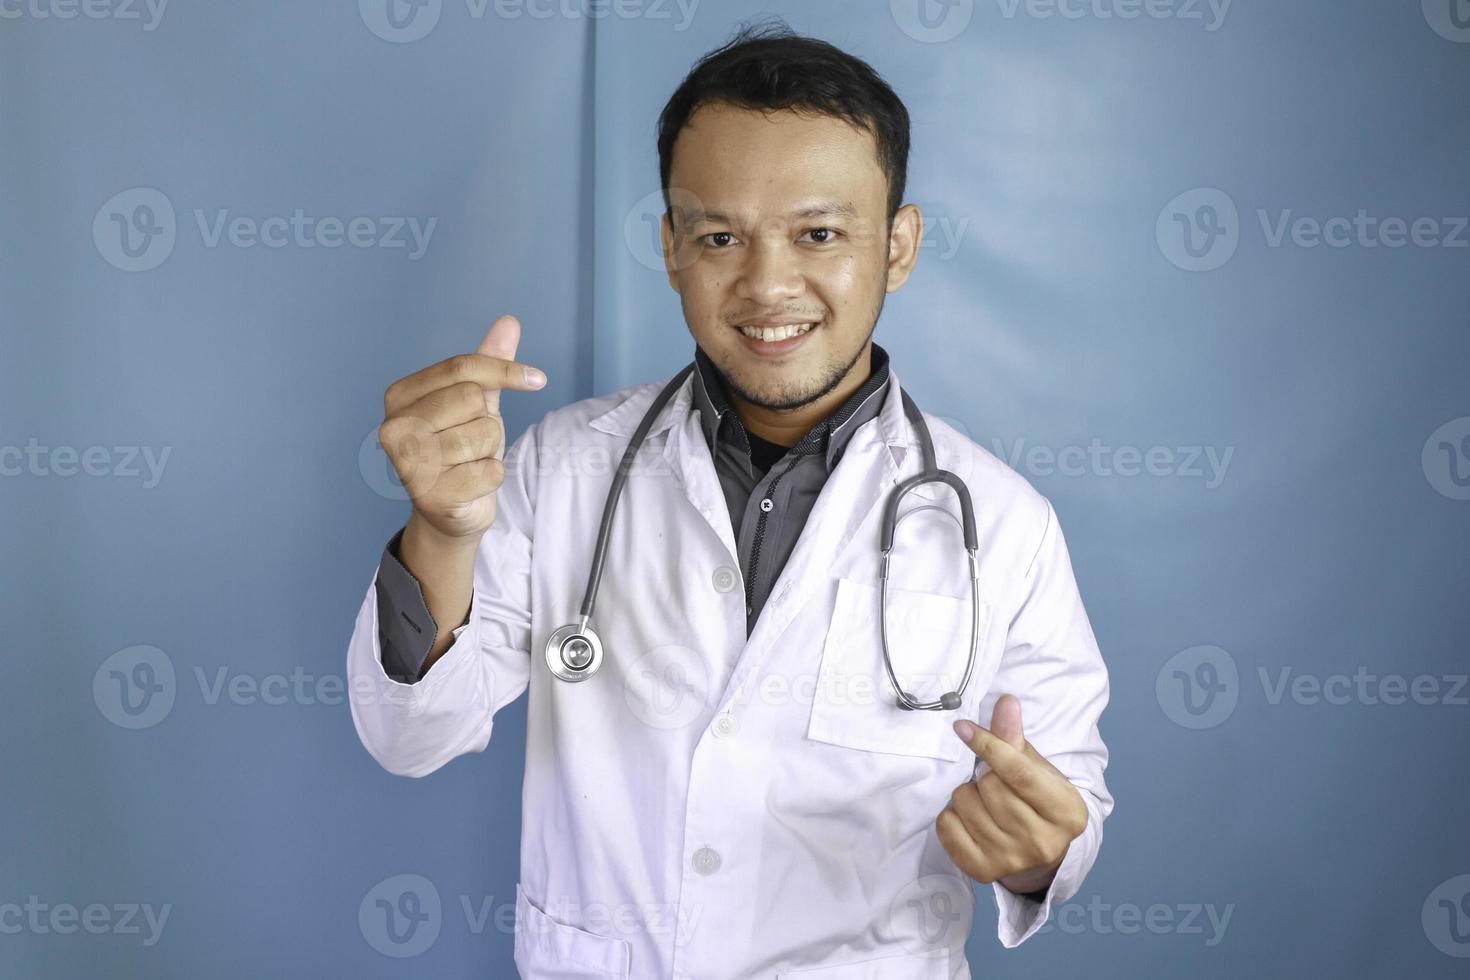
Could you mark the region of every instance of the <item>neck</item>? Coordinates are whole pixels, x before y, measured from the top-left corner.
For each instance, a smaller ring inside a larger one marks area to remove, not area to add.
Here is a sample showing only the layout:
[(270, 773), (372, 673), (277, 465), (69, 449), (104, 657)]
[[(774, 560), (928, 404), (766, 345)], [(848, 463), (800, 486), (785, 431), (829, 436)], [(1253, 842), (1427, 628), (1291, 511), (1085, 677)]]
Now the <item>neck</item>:
[(871, 375), (871, 341), (870, 339), (844, 378), (832, 389), (816, 400), (793, 409), (775, 410), (750, 403), (726, 387), (731, 403), (748, 432), (779, 445), (790, 447), (796, 443), (812, 428), (833, 414)]

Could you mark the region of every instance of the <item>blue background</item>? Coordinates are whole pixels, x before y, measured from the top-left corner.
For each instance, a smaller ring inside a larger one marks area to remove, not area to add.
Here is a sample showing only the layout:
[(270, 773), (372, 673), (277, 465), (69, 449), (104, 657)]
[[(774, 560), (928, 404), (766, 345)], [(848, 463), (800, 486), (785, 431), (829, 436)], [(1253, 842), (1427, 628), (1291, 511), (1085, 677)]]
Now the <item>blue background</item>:
[[(359, 746), (340, 689), (346, 642), (382, 546), (408, 512), (373, 441), (390, 381), (476, 344), (496, 315), (514, 311), (526, 327), (518, 357), (549, 372), (547, 389), (504, 399), (511, 438), (555, 406), (677, 371), (694, 347), (652, 250), (656, 113), (693, 61), (762, 4), (625, 5), (428, 3), (401, 32), (385, 20), (382, 3), (207, 2), (84, 13), (35, 0), (0, 16), (0, 404), (0, 607), (8, 672), (0, 715), (0, 903), (170, 905), (163, 936), (0, 931), (0, 976), (510, 976), (512, 935), (494, 919), (476, 933), (461, 906), (514, 907), (525, 700), (505, 708), (488, 749), (418, 781), (386, 775)], [(1126, 0), (1057, 7), (1000, 0), (844, 3), (810, 0), (776, 6), (792, 25), (869, 59), (907, 102), (915, 123), (908, 198), (926, 211), (927, 243), (912, 281), (888, 302), (877, 334), (916, 399), (1013, 464), (1055, 503), (1113, 686), (1102, 726), (1116, 806), (1095, 869), (1042, 935), (1004, 951), (985, 892), (968, 950), (976, 976), (1463, 976), (1470, 967), (1470, 743), (1464, 678), (1470, 621), (1469, 249), (1443, 241), (1470, 212), (1470, 27), (1465, 0), (1239, 0), (1224, 11), (1162, 4), (1125, 20)], [(197, 218), (291, 216), (436, 223), (426, 249), (213, 243)], [(358, 906), (379, 881), (421, 874), (444, 900), (438, 940), (412, 960), (380, 955), (359, 926)], [(1435, 244), (1315, 246), (1270, 237), (1280, 220), (1357, 215), (1436, 220)], [(173, 707), (146, 728), (122, 726), (108, 659), (141, 646), (173, 676)], [(1334, 705), (1279, 680), (1360, 672), (1436, 678), (1430, 703), (1385, 704), (1370, 681)], [(148, 239), (146, 271), (131, 271), (111, 215), (165, 229), (159, 196), (173, 209), (173, 240)], [(221, 677), (260, 685), (295, 672), (306, 684), (279, 704), (210, 690)], [(114, 446), (169, 453), (156, 482)], [(101, 475), (57, 472), (93, 445), (107, 451)], [(1129, 476), (1127, 446), (1156, 460)]]

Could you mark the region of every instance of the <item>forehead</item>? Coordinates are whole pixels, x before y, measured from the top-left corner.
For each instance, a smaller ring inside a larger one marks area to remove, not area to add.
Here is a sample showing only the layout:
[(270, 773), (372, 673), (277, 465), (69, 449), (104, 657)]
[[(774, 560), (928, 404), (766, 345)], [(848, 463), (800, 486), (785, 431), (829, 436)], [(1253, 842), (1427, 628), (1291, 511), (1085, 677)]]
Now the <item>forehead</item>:
[(878, 163), (876, 137), (837, 117), (785, 110), (767, 111), (739, 108), (723, 104), (705, 104), (692, 113), (673, 146), (670, 174), (670, 186), (687, 190), (710, 211), (742, 213), (781, 211), (817, 199), (849, 202), (861, 213), (881, 211), (886, 206), (887, 179)]

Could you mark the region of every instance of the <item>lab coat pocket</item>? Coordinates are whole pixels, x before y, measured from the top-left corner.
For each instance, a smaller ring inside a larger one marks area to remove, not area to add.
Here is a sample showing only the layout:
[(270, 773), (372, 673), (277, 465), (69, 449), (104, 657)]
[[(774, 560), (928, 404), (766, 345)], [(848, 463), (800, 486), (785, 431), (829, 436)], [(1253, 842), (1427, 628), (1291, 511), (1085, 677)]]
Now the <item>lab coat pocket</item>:
[(558, 922), (528, 899), (521, 884), (516, 884), (516, 920), (514, 942), (514, 960), (524, 980), (581, 980), (585, 978), (628, 978), (630, 971), (630, 943), (615, 937), (601, 936)]
[[(880, 586), (840, 577), (834, 612), (824, 643), (808, 729), (810, 739), (862, 750), (958, 761), (971, 752), (953, 732), (952, 722), (959, 718), (972, 718), (978, 701), (990, 607), (982, 598), (979, 604), (975, 664), (959, 710), (901, 710), (885, 669), (880, 620)], [(900, 589), (891, 584), (888, 588), (888, 639), (894, 672), (906, 692), (924, 702), (958, 688), (965, 671), (971, 624), (971, 599)]]

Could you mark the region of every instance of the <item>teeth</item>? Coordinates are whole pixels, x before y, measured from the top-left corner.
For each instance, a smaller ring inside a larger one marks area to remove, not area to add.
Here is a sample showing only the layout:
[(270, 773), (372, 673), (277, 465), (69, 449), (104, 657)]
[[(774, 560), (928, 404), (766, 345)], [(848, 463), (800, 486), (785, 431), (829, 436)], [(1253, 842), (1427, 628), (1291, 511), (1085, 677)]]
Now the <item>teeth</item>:
[(746, 326), (738, 327), (745, 336), (761, 340), (765, 342), (773, 342), (785, 339), (808, 332), (816, 324), (812, 323), (801, 324), (762, 328)]

